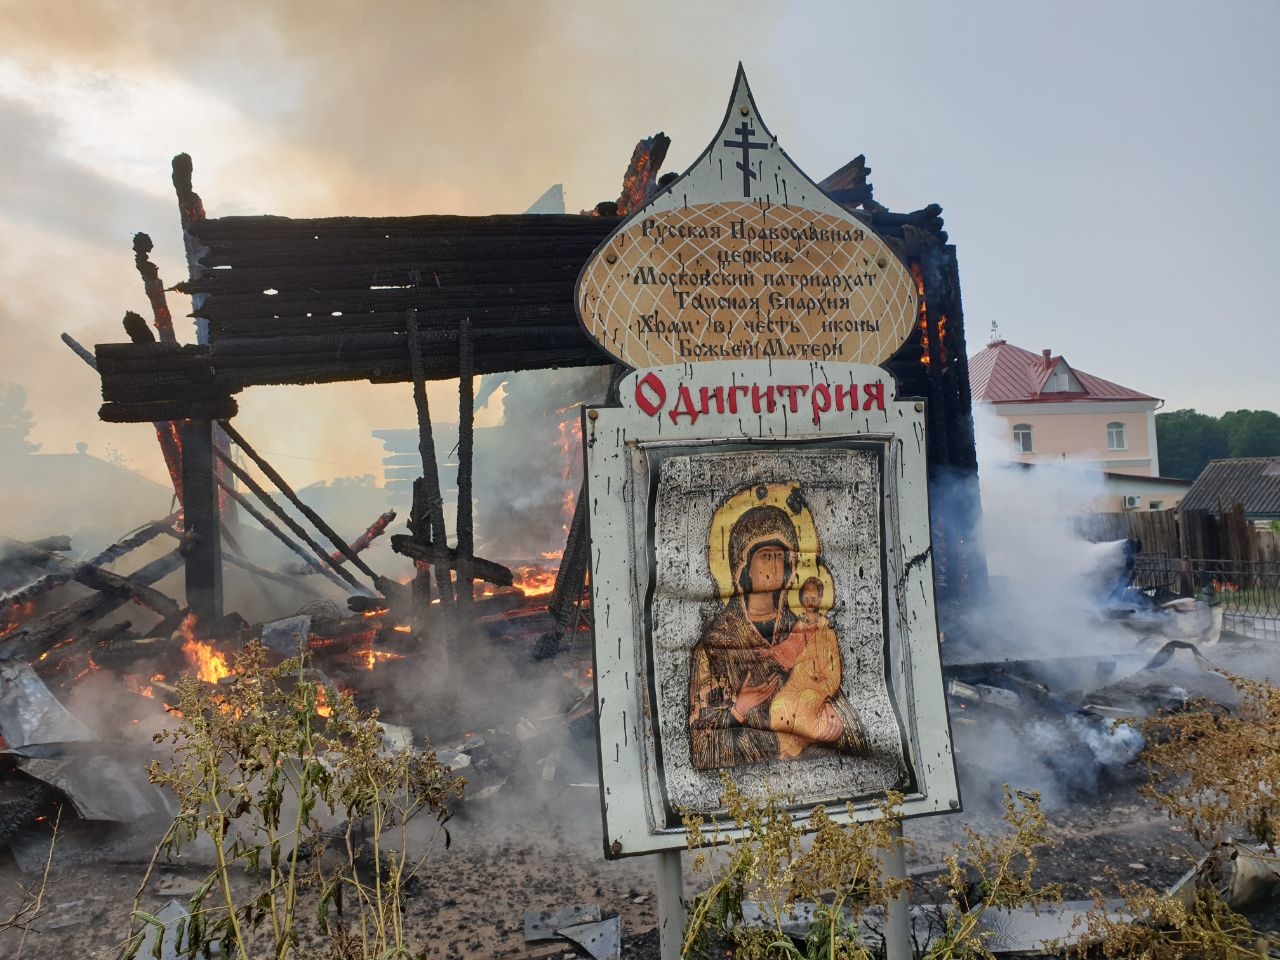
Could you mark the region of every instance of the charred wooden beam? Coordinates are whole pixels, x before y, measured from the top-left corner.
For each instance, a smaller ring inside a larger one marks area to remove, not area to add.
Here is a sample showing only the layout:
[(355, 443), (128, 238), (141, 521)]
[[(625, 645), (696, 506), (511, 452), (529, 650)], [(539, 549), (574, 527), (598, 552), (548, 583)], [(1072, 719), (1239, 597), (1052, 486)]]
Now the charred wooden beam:
[[(50, 647), (78, 630), (83, 630), (131, 600), (129, 594), (110, 590), (102, 590), (49, 613), (25, 625), (0, 644), (0, 660), (17, 659), (32, 660)], [(127, 578), (135, 585), (151, 585), (183, 566), (184, 559), (180, 551), (176, 550), (149, 563)]]
[[(144, 291), (152, 308), (153, 320), (161, 342), (176, 343), (177, 339), (163, 284), (157, 267), (148, 259), (154, 244), (146, 233), (136, 233), (133, 240), (136, 267), (143, 281)], [(179, 504), (184, 499), (181, 478), (181, 443), (176, 423), (172, 421), (155, 421), (154, 426), (158, 442)], [(130, 314), (126, 314), (126, 330), (134, 342), (146, 342), (154, 339), (143, 322), (141, 331), (129, 329)], [(224, 510), (223, 524), (235, 514), (226, 515)], [(146, 340), (141, 339), (142, 332), (147, 335)]]
[[(264, 528), (295, 554), (309, 563), (315, 562), (312, 557), (259, 510), (242, 494), (228, 483), (218, 478), (217, 482), (228, 495)], [(256, 482), (246, 476), (241, 481), (265, 504), (286, 522), (295, 533), (299, 533), (320, 558), (326, 556), (323, 550)], [(365, 589), (360, 583), (343, 570), (341, 579), (325, 567), (319, 571), (339, 587), (345, 589), (350, 586), (358, 590)], [(238, 477), (243, 469), (235, 464), (235, 471)]]
[[(63, 535), (55, 535), (49, 537), (28, 541), (29, 546), (41, 550), (59, 553), (71, 550), (72, 546), (71, 536)], [(108, 561), (96, 558), (91, 563), (100, 564)]]
[(859, 155), (819, 183), (819, 188), (835, 201), (847, 207), (856, 207), (860, 206), (878, 213), (888, 213), (885, 208), (873, 200), (873, 188), (869, 180), (871, 169), (866, 163), (865, 155)]
[[(415, 310), (409, 310), (406, 315), (408, 352), (413, 382), (413, 397), (417, 415), (422, 476), (420, 482), (415, 485), (412, 532), (419, 542), (433, 541), (436, 559), (433, 563), (437, 588), (442, 602), (452, 602), (455, 598), (446, 557), (447, 543), (437, 461), (428, 399), (425, 387), (425, 373), (423, 344)], [(416, 594), (426, 595), (421, 583)]]
[[(114, 643), (120, 644), (119, 649), (127, 649), (126, 644), (131, 638), (132, 621), (126, 619), (115, 624), (87, 628), (69, 640), (56, 645), (40, 658), (37, 664), (41, 677), (48, 682), (52, 678), (59, 678), (66, 682), (93, 666), (119, 669), (120, 663), (113, 658), (104, 664), (102, 654)], [(141, 658), (135, 656), (126, 662), (130, 664)], [(156, 652), (153, 648), (150, 653), (153, 657)]]
[[(323, 562), (328, 556), (324, 550), (296, 520), (245, 470), (220, 451), (215, 451), (215, 456), (225, 464), (236, 478), (242, 483), (296, 535), (312, 550), (310, 555), (304, 551), (268, 519), (248, 502), (246, 498), (225, 481), (218, 479), (219, 485), (269, 532), (276, 536), (282, 543), (307, 562), (313, 563), (317, 557)], [(347, 585), (361, 591), (365, 588), (352, 575), (335, 564), (325, 564), (338, 575), (329, 577), (341, 587), (344, 580)]]
[[(396, 518), (396, 511), (385, 511), (363, 533), (350, 544), (352, 550), (358, 553), (362, 552), (384, 533), (386, 529)], [(285, 568), (285, 572), (298, 576), (304, 576), (320, 572), (325, 569), (311, 560), (303, 564), (293, 564)], [(334, 551), (327, 554), (330, 565), (339, 565), (347, 561), (340, 551)]]
[(186, 595), (187, 603), (199, 622), (207, 626), (221, 619), (223, 607), (218, 485), (215, 481), (214, 462), (213, 423), (208, 420), (188, 420), (182, 424), (182, 484), (184, 492), (184, 537), (182, 550), (186, 559)]
[(104, 570), (95, 562), (76, 563), (35, 545), (0, 536), (0, 548), (10, 555), (34, 566), (53, 567), (52, 572), (20, 590), (0, 598), (0, 604), (16, 604), (25, 602), (48, 590), (71, 581), (78, 582), (94, 590), (123, 595), (163, 617), (178, 609), (178, 604), (166, 595), (146, 584), (136, 582), (127, 577)]
[(122, 326), (131, 343), (136, 345), (154, 343), (156, 342), (156, 336), (147, 325), (145, 319), (139, 314), (133, 311), (126, 311), (123, 317)]
[(474, 425), (474, 367), (470, 319), (464, 319), (459, 329), (458, 347), (459, 381), (459, 424), (457, 490), (457, 583), (456, 590), (458, 603), (469, 609), (473, 601), (473, 584), (472, 567), (474, 543), (472, 508), (472, 478), (474, 451), (473, 437)]
[(92, 351), (85, 347), (67, 333), (63, 332), (59, 338), (78, 356), (88, 365), (95, 370), (97, 369), (97, 363)]
[[(434, 557), (440, 557), (446, 569), (455, 566), (459, 561), (458, 551), (454, 548), (446, 547), (442, 551), (430, 542), (423, 544), (410, 535), (396, 534), (391, 537), (392, 549), (399, 554), (424, 563), (435, 563)], [(477, 579), (481, 579), (499, 586), (513, 586), (514, 578), (510, 569), (498, 563), (473, 556), (470, 561), (472, 575)]]
[(143, 280), (144, 290), (152, 309), (154, 322), (161, 341), (168, 342), (176, 342), (172, 316), (168, 306), (164, 286), (159, 276), (158, 267), (150, 261), (149, 256), (154, 246), (152, 240), (147, 234), (139, 232), (133, 236), (133, 249), (135, 256), (135, 266)]
[(180, 511), (146, 525), (106, 548), (88, 562), (94, 565), (101, 566), (111, 563), (161, 534), (172, 530), (173, 525), (181, 515)]
[(275, 469), (227, 422), (220, 424), (231, 440), (250, 458), (285, 497), (345, 556), (348, 561), (372, 580), (377, 590), (388, 596), (400, 593), (400, 585), (374, 572), (330, 526), (311, 507), (301, 500)]
[(659, 171), (672, 141), (664, 133), (660, 132), (653, 136), (638, 141), (623, 178), (622, 188), (617, 204), (617, 213), (622, 216), (630, 215), (641, 208), (656, 191), (656, 184)]

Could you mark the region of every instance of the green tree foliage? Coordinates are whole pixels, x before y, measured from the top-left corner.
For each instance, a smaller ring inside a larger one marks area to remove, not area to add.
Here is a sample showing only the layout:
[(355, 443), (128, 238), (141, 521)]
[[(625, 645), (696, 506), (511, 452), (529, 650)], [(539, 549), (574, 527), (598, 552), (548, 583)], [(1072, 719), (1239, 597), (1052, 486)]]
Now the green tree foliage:
[(29, 442), (28, 436), (35, 423), (31, 413), (26, 406), (27, 396), (23, 387), (15, 383), (2, 383), (0, 387), (0, 456), (24, 455), (33, 453), (40, 448), (40, 444)]
[(1221, 419), (1227, 433), (1229, 457), (1256, 457), (1280, 455), (1280, 415), (1272, 411), (1260, 410), (1238, 410), (1225, 413)]
[(1166, 413), (1157, 414), (1155, 418), (1161, 475), (1191, 480), (1196, 478), (1210, 459), (1228, 457), (1229, 447), (1227, 430), (1220, 420), (1191, 409), (1185, 409)]
[(1215, 418), (1190, 408), (1156, 415), (1155, 419), (1161, 471), (1164, 476), (1195, 480), (1210, 459), (1280, 456), (1280, 414), (1265, 410), (1235, 410)]

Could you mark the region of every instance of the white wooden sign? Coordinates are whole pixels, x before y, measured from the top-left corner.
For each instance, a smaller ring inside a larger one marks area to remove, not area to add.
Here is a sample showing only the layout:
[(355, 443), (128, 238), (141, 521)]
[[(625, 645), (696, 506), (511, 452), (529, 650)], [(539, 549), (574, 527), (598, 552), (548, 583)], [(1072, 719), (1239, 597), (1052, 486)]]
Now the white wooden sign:
[(902, 792), (907, 816), (959, 808), (939, 662), (928, 519), (923, 404), (895, 399), (893, 383), (877, 365), (896, 352), (918, 320), (918, 288), (909, 270), (867, 225), (824, 195), (788, 158), (764, 125), (740, 68), (721, 129), (692, 167), (617, 229), (595, 252), (580, 274), (576, 304), (586, 333), (634, 372), (622, 382), (621, 406), (584, 412), (602, 793), (607, 857), (673, 850), (684, 845), (682, 810), (715, 818), (723, 813), (722, 776), (749, 793), (793, 796), (797, 818), (822, 803), (838, 818), (874, 818), (887, 791)]
[(957, 809), (959, 803), (939, 664), (930, 549), (922, 404), (892, 399), (893, 383), (878, 367), (838, 363), (750, 360), (672, 365), (634, 371), (621, 384), (622, 407), (585, 410), (583, 428), (591, 538), (597, 696), (606, 856), (624, 856), (682, 847), (681, 809), (714, 817), (722, 812), (721, 771), (750, 793), (793, 794), (798, 817), (819, 803), (833, 809), (852, 802), (855, 819), (876, 816), (876, 803), (891, 788), (905, 793), (905, 816)]

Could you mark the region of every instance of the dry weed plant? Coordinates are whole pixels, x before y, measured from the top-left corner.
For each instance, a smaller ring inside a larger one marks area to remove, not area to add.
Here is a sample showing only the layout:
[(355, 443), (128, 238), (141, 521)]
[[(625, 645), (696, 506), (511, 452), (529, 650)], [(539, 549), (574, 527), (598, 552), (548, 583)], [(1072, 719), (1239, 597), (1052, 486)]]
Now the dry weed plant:
[(1213, 843), (1231, 836), (1247, 836), (1274, 851), (1276, 838), (1277, 788), (1280, 784), (1280, 688), (1265, 682), (1223, 674), (1243, 697), (1235, 713), (1225, 713), (1211, 704), (1197, 703), (1178, 713), (1163, 712), (1144, 721), (1141, 728), (1148, 745), (1142, 756), (1149, 774), (1143, 792), (1172, 817), (1181, 820), (1197, 839)]
[[(694, 901), (686, 928), (682, 955), (708, 957), (716, 939), (727, 944), (739, 960), (871, 960), (876, 954), (859, 922), (871, 910), (881, 911), (907, 891), (909, 880), (885, 875), (885, 857), (904, 844), (898, 807), (903, 797), (891, 792), (879, 806), (879, 818), (864, 822), (839, 823), (819, 806), (804, 823), (797, 823), (788, 812), (789, 798), (771, 795), (759, 801), (743, 794), (727, 775), (722, 775), (725, 826), (685, 812), (683, 818), (695, 870), (712, 873), (710, 887)], [(1036, 887), (1034, 847), (1047, 842), (1046, 825), (1036, 793), (1014, 793), (1005, 788), (1004, 820), (1009, 831), (994, 839), (966, 829), (966, 842), (949, 857), (944, 891), (952, 906), (941, 934), (933, 939), (924, 955), (929, 960), (966, 960), (993, 956), (984, 945), (990, 934), (980, 928), (981, 913), (990, 907), (1011, 908), (1061, 899), (1056, 887)], [(784, 932), (784, 925), (796, 908), (814, 919), (803, 943)], [(746, 900), (758, 901), (765, 925), (744, 924), (743, 905)], [(713, 859), (705, 848), (722, 843), (725, 848)]]
[[(265, 647), (254, 641), (232, 659), (232, 676), (215, 686), (187, 677), (178, 683), (177, 727), (157, 735), (156, 742), (172, 744), (172, 759), (151, 766), (150, 779), (173, 793), (180, 811), (158, 848), (135, 899), (130, 935), (119, 954), (121, 960), (137, 956), (146, 926), (157, 929), (155, 956), (165, 935), (183, 957), (216, 955), (241, 960), (263, 958), (265, 941), (274, 960), (303, 959), (299, 931), (310, 924), (300, 904), (304, 895), (315, 908), (315, 924), (328, 943), (319, 956), (341, 960), (413, 957), (403, 929), (405, 888), (423, 862), (410, 856), (406, 825), (418, 813), (445, 823), (448, 803), (465, 785), (429, 751), (385, 750), (377, 713), (363, 713), (349, 696), (318, 685), (304, 655), (270, 667)], [(170, 931), (138, 905), (158, 858), (202, 836), (210, 843), (216, 865), (186, 905), (187, 916)], [(346, 822), (326, 833), (319, 818), (323, 811)]]
[(18, 884), (23, 896), (18, 907), (9, 918), (0, 921), (0, 933), (9, 930), (20, 930), (21, 934), (13, 960), (21, 960), (31, 928), (48, 913), (46, 899), (52, 881), (51, 872), (63, 808), (59, 806), (52, 825), (48, 850), (38, 884), (32, 889)]
[[(1141, 755), (1148, 776), (1141, 791), (1172, 819), (1179, 820), (1193, 837), (1209, 846), (1232, 839), (1251, 839), (1275, 856), (1277, 788), (1280, 784), (1280, 687), (1223, 672), (1223, 676), (1241, 693), (1241, 705), (1229, 714), (1213, 702), (1193, 701), (1180, 711), (1162, 711), (1138, 724), (1147, 744)], [(1096, 907), (1089, 915), (1085, 935), (1075, 954), (1139, 960), (1238, 960), (1275, 956), (1276, 937), (1258, 932), (1226, 903), (1216, 886), (1199, 882), (1177, 899), (1140, 884), (1120, 884), (1127, 921), (1106, 913), (1102, 896), (1095, 892)]]
[(1269, 955), (1265, 941), (1244, 918), (1233, 912), (1213, 889), (1198, 889), (1188, 901), (1172, 897), (1141, 884), (1120, 884), (1119, 891), (1125, 903), (1120, 916), (1107, 911), (1104, 899), (1098, 896), (1093, 910), (1089, 913), (1084, 935), (1069, 954), (1078, 957), (1103, 957), (1109, 960), (1266, 960)]

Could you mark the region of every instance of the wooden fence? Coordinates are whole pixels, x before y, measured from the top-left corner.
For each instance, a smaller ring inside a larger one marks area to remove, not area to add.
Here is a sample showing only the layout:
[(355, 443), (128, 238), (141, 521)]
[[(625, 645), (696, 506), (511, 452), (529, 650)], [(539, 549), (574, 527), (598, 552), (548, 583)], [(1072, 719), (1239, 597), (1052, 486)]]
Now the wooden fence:
[(1085, 539), (1094, 542), (1132, 538), (1141, 542), (1143, 555), (1183, 559), (1196, 559), (1220, 561), (1241, 565), (1252, 563), (1280, 563), (1280, 534), (1273, 530), (1259, 528), (1246, 518), (1242, 505), (1236, 504), (1232, 510), (1219, 513), (1200, 511), (1161, 511), (1083, 514), (1075, 518), (1076, 532)]

